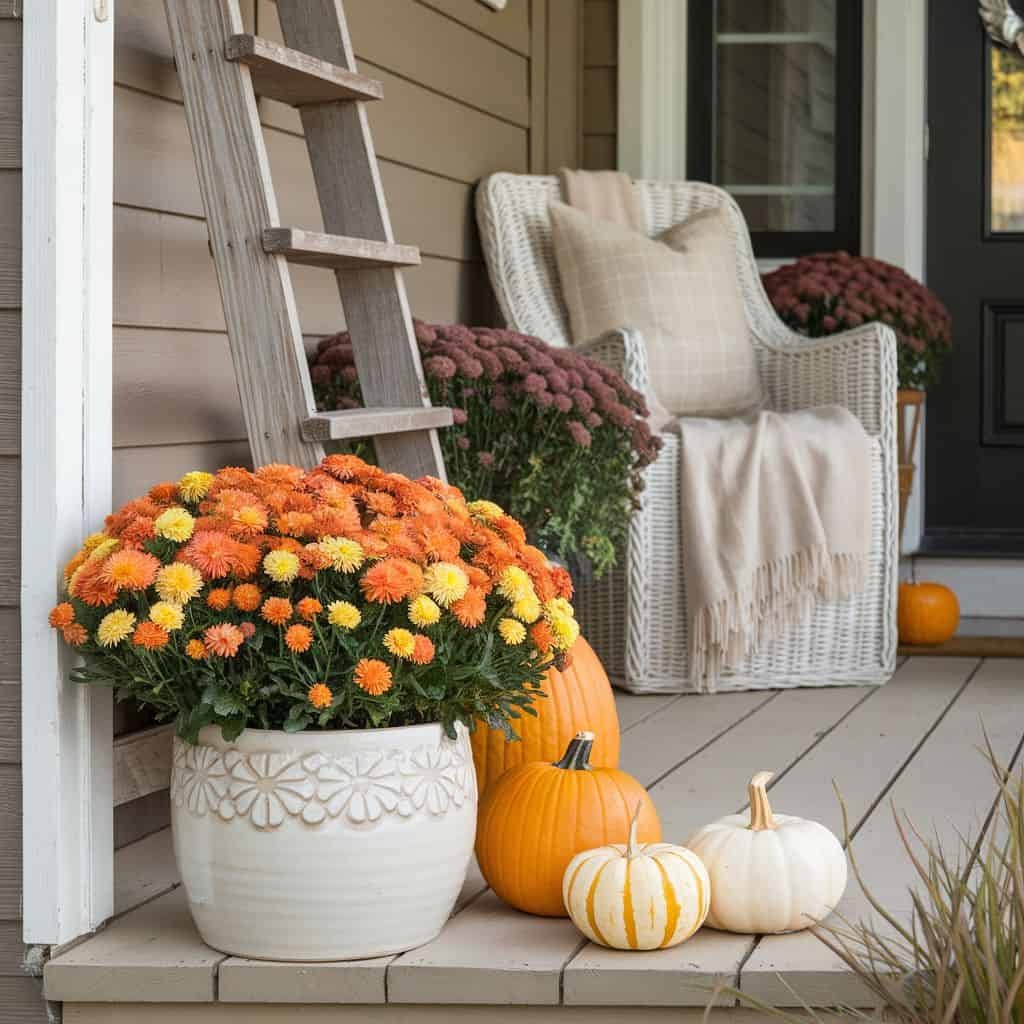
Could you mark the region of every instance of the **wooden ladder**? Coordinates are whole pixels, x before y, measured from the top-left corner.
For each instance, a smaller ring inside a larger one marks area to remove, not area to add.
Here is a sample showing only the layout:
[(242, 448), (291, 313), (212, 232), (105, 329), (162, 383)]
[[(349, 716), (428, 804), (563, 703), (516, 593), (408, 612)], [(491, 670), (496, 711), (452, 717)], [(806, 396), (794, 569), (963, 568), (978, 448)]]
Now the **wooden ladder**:
[[(182, 92), (246, 426), (255, 464), (286, 462), (309, 467), (321, 459), (325, 440), (373, 436), (380, 464), (414, 478), (426, 474), (445, 478), (436, 430), (453, 422), (450, 409), (430, 407), (400, 268), (419, 264), (418, 249), (394, 243), (364, 104), (382, 96), (380, 83), (357, 73), (341, 0), (278, 0), (277, 10), (287, 46), (244, 32), (238, 0), (164, 0)], [(330, 268), (335, 272), (366, 408), (359, 411), (316, 412), (288, 263)], [(280, 224), (256, 94), (295, 106), (300, 112), (326, 233)]]

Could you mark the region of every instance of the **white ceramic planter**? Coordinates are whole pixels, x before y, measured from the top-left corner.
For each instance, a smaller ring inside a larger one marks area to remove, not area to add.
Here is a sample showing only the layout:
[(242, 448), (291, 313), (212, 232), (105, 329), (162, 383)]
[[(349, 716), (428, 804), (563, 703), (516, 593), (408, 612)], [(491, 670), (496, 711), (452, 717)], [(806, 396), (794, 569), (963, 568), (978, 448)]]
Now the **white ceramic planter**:
[(204, 727), (195, 747), (175, 738), (171, 793), (175, 855), (197, 928), (207, 945), (224, 952), (259, 959), (315, 961), (365, 958), (400, 952), (430, 941), (449, 917), (465, 877), (475, 837), (477, 790), (468, 732), (460, 726), (457, 741), (446, 739), (440, 724), (388, 729), (299, 733), (247, 730), (231, 744), (224, 740), (219, 727)]

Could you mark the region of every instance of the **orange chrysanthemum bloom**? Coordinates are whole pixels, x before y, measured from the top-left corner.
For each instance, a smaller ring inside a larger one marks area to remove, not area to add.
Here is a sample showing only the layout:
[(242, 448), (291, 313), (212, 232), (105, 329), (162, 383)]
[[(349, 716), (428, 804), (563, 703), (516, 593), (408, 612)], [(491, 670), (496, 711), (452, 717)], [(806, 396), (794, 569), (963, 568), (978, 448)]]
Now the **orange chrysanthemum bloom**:
[(244, 639), (242, 632), (235, 625), (224, 623), (206, 628), (203, 635), (206, 650), (211, 654), (223, 657), (232, 657), (236, 655)]
[(104, 575), (105, 562), (101, 561), (90, 561), (81, 567), (69, 582), (69, 593), (91, 607), (107, 606), (116, 598), (117, 592), (116, 588)]
[(69, 645), (75, 647), (80, 646), (89, 638), (85, 627), (77, 623), (72, 623), (62, 628), (62, 634), (64, 639)]
[(482, 623), (486, 615), (486, 601), (483, 592), (478, 588), (470, 586), (463, 597), (452, 604), (451, 610), (460, 624), (467, 628), (474, 628)]
[(251, 536), (262, 533), (267, 527), (269, 520), (267, 512), (261, 507), (254, 504), (248, 504), (234, 511), (231, 517), (231, 532), (241, 536)]
[(459, 557), (460, 549), (460, 543), (454, 535), (442, 527), (436, 527), (430, 526), (421, 531), (421, 540), (423, 549), (428, 559), (432, 561), (454, 561)]
[(242, 633), (244, 638), (247, 639), (251, 638), (256, 632), (256, 627), (254, 623), (245, 619), (237, 626)]
[(303, 568), (314, 573), (331, 565), (331, 558), (323, 550), (318, 543), (311, 543), (304, 546), (301, 552), (298, 553)]
[(292, 603), (287, 599), (279, 597), (270, 597), (262, 604), (261, 615), (264, 620), (273, 625), (283, 625), (291, 620), (293, 613)]
[(506, 515), (501, 515), (495, 522), (495, 526), (508, 538), (520, 545), (525, 544), (526, 540), (525, 531), (519, 522), (510, 516)]
[(260, 548), (254, 543), (236, 542), (234, 557), (234, 571), (236, 576), (243, 579), (248, 578), (255, 574), (261, 563), (263, 554)]
[(75, 615), (73, 606), (67, 602), (62, 602), (53, 608), (49, 614), (48, 620), (51, 627), (58, 629), (62, 629), (70, 625), (74, 622)]
[(295, 653), (304, 653), (311, 647), (313, 640), (313, 635), (311, 631), (306, 625), (296, 624), (289, 627), (286, 631), (284, 637), (284, 641), (289, 650)]
[(544, 620), (536, 622), (529, 631), (533, 644), (540, 652), (546, 654), (551, 650), (553, 639), (553, 635), (549, 626)]
[(476, 566), (463, 564), (463, 568), (467, 575), (471, 586), (475, 587), (485, 594), (490, 593), (494, 586), (494, 582), (488, 574), (483, 570)]
[(320, 710), (328, 708), (331, 704), (333, 698), (333, 694), (329, 687), (323, 683), (317, 683), (309, 688), (307, 698), (309, 702), (315, 709)]
[(368, 467), (362, 460), (352, 455), (336, 454), (327, 456), (322, 462), (324, 469), (337, 479), (343, 481), (359, 478), (365, 476), (365, 472)]
[(386, 559), (369, 568), (361, 579), (360, 586), (367, 600), (375, 603), (388, 604), (396, 603), (416, 593), (421, 589), (423, 581), (422, 572), (418, 566), (403, 559)]
[(193, 537), (180, 551), (178, 558), (194, 566), (208, 579), (218, 579), (228, 575), (236, 566), (238, 547), (237, 543), (225, 533), (215, 530), (196, 532)]
[(172, 503), (176, 501), (178, 496), (178, 491), (177, 484), (173, 482), (161, 482), (151, 487), (148, 493), (149, 498), (158, 503)]
[(203, 642), (197, 638), (193, 638), (186, 644), (185, 651), (186, 655), (190, 658), (197, 661), (204, 660), (210, 655)]
[(568, 571), (564, 568), (560, 566), (556, 566), (551, 569), (552, 580), (557, 595), (567, 600), (572, 598), (574, 590), (572, 579)]
[(88, 554), (83, 548), (65, 565), (63, 573), (65, 580), (69, 580), (76, 570), (85, 563), (88, 557)]
[(161, 565), (160, 561), (152, 555), (133, 549), (126, 549), (115, 552), (106, 560), (104, 567), (104, 578), (117, 589), (143, 590), (152, 584)]
[(307, 621), (311, 621), (324, 610), (321, 602), (315, 598), (311, 597), (305, 597), (298, 602), (296, 607), (300, 617)]
[(228, 608), (232, 601), (233, 594), (231, 588), (213, 588), (208, 593), (206, 600), (207, 605), (212, 609), (218, 611), (222, 611)]
[(284, 511), (276, 517), (275, 526), (279, 533), (297, 538), (315, 535), (317, 531), (313, 514), (308, 512), (292, 511)]
[(120, 538), (127, 543), (141, 544), (154, 537), (154, 518), (146, 516), (137, 516), (120, 531)]
[(371, 510), (386, 516), (393, 516), (397, 510), (397, 504), (394, 498), (389, 494), (377, 491), (370, 491), (364, 497), (364, 504)]
[(385, 663), (377, 659), (367, 659), (363, 658), (357, 663), (354, 673), (354, 680), (357, 686), (369, 694), (376, 696), (388, 691), (391, 687), (393, 682), (391, 671)]
[(140, 623), (136, 626), (132, 639), (135, 646), (141, 647), (150, 650), (156, 650), (166, 646), (169, 640), (169, 634), (164, 628), (153, 622), (147, 620)]
[(255, 475), (257, 479), (264, 483), (281, 487), (292, 488), (298, 485), (302, 480), (303, 472), (300, 468), (287, 464), (270, 463), (255, 469)]
[(410, 659), (414, 663), (422, 665), (428, 664), (433, 660), (435, 653), (435, 647), (433, 641), (428, 637), (422, 634), (416, 634), (414, 637), (414, 647)]
[(262, 596), (260, 589), (255, 584), (245, 583), (236, 586), (231, 596), (232, 602), (237, 609), (246, 612), (252, 612), (260, 607)]

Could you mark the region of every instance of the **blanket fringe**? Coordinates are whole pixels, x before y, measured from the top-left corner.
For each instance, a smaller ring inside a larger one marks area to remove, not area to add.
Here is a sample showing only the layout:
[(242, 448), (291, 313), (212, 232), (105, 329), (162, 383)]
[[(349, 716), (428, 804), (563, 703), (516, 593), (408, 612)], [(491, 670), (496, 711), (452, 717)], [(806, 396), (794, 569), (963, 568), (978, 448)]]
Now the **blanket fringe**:
[(738, 666), (751, 652), (775, 641), (783, 630), (809, 618), (817, 598), (829, 601), (845, 599), (864, 589), (868, 572), (868, 556), (830, 553), (825, 545), (817, 545), (783, 558), (761, 565), (741, 587), (709, 607), (700, 609), (691, 625), (691, 675), (697, 689), (714, 693), (720, 672)]

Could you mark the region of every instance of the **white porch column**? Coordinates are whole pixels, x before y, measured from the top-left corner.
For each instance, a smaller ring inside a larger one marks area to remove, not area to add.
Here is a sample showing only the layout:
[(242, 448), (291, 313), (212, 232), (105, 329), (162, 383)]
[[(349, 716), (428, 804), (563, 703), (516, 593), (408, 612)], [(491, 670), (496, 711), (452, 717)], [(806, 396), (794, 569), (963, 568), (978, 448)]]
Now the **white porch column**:
[(29, 944), (60, 944), (94, 928), (113, 912), (111, 694), (77, 686), (66, 679), (72, 661), (46, 623), (47, 612), (60, 596), (61, 568), (87, 532), (102, 525), (111, 497), (111, 294), (113, 28), (112, 0), (35, 0), (25, 5), (23, 21), (23, 241), (21, 578), (24, 937)]

